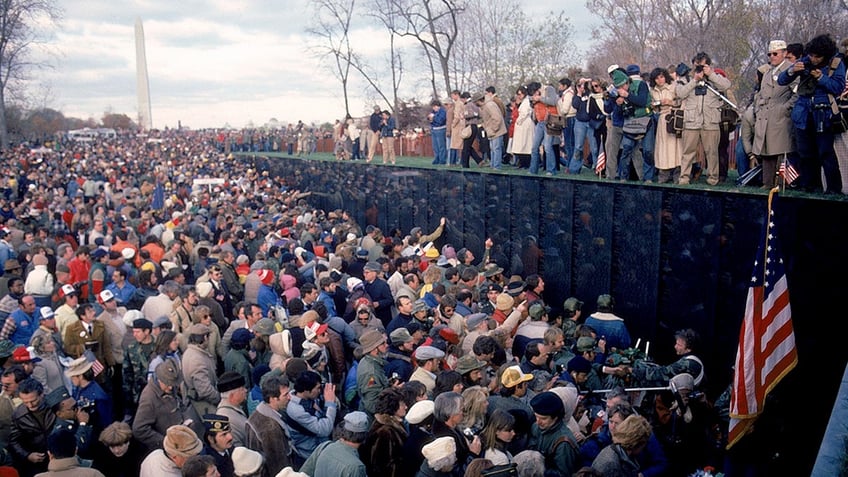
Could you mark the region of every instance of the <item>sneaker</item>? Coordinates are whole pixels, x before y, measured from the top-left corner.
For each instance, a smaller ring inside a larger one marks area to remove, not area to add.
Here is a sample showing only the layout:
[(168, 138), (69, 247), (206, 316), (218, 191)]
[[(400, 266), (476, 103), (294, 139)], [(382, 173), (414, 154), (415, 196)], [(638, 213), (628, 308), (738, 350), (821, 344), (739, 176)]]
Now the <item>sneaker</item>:
[(553, 173), (551, 172), (546, 172), (545, 175), (548, 176), (553, 176)]

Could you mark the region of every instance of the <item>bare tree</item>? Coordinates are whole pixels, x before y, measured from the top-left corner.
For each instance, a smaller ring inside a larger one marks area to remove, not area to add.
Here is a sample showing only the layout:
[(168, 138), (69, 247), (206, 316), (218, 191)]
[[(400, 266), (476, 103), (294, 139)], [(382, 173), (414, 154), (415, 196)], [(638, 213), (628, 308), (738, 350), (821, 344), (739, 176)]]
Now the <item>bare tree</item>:
[(516, 86), (532, 80), (552, 82), (564, 76), (576, 57), (573, 42), (574, 29), (564, 12), (550, 12), (530, 18), (523, 12), (517, 0), (469, 0), (463, 18), (463, 27), (458, 36), (451, 62), (452, 76), (460, 89), (480, 91), (487, 86), (494, 86), (498, 92), (512, 91)]
[(28, 78), (28, 74), (35, 68), (46, 66), (45, 64), (32, 62), (29, 57), (30, 48), (43, 40), (34, 26), (38, 21), (43, 25), (57, 22), (60, 14), (53, 0), (0, 0), (0, 149), (6, 150), (9, 145), (9, 138), (6, 117), (7, 96), (11, 86)]
[(379, 77), (384, 75), (368, 74), (366, 64), (358, 57), (355, 66), (365, 79), (384, 100), (391, 105), (392, 112), (396, 114), (400, 106), (399, 91), (404, 71), (402, 54), (396, 43), (399, 19), (392, 9), (391, 0), (373, 0), (370, 8), (371, 16), (381, 22), (389, 34), (389, 56), (387, 62), (391, 78), (391, 100), (384, 94), (380, 85)]
[(764, 55), (769, 41), (775, 39), (804, 43), (816, 35), (829, 32), (839, 34), (848, 22), (848, 7), (844, 0), (824, 0), (813, 2), (802, 0), (596, 0), (586, 4), (601, 20), (602, 26), (593, 33), (599, 41), (599, 46), (589, 60), (591, 71), (600, 71), (605, 64), (631, 62), (640, 63), (643, 69), (689, 61), (699, 51), (706, 51), (733, 81), (737, 98), (743, 98), (752, 91), (755, 81), (754, 70), (767, 60)]
[(459, 17), (465, 9), (457, 0), (386, 0), (378, 3), (379, 7), (375, 14), (392, 19), (392, 22), (383, 22), (393, 33), (401, 37), (410, 37), (415, 39), (423, 49), (429, 62), (432, 81), (433, 97), (440, 97), (436, 83), (436, 65), (445, 85), (445, 91), (451, 91), (450, 63), (452, 52), (458, 33)]
[(656, 41), (657, 24), (659, 20), (657, 12), (657, 2), (653, 0), (630, 0), (625, 4), (619, 0), (589, 0), (587, 4), (587, 8), (601, 18), (601, 26), (593, 31), (593, 35), (597, 37), (611, 36), (626, 44), (627, 57), (620, 60), (632, 63), (643, 64), (648, 61), (648, 53)]
[(351, 21), (354, 14), (355, 0), (311, 0), (315, 14), (313, 18), (314, 24), (307, 29), (308, 33), (318, 38), (320, 42), (314, 47), (319, 56), (330, 61), (330, 71), (341, 81), (346, 115), (350, 115), (349, 95), (348, 88), (353, 51), (350, 42)]

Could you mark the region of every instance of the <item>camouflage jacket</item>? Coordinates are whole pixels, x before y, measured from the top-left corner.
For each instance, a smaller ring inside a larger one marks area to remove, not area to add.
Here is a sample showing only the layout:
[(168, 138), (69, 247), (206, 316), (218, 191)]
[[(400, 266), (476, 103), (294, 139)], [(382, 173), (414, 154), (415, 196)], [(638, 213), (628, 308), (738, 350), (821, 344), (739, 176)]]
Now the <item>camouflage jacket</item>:
[(155, 345), (154, 340), (147, 344), (143, 344), (136, 341), (129, 345), (124, 353), (123, 364), (123, 389), (126, 400), (134, 406), (138, 404), (138, 401), (142, 391), (148, 382), (148, 370), (150, 361), (152, 357)]

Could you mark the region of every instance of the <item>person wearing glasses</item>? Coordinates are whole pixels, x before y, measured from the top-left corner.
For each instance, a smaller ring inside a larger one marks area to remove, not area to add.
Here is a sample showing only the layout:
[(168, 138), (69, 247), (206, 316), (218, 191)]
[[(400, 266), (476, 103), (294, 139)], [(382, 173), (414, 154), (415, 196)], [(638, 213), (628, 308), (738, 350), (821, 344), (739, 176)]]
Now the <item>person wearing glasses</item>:
[(355, 319), (350, 324), (356, 336), (357, 340), (367, 331), (373, 329), (385, 333), (385, 329), (382, 323), (372, 312), (371, 306), (367, 304), (359, 304), (356, 308), (356, 314)]
[(220, 306), (225, 316), (228, 317), (232, 316), (233, 310), (233, 302), (224, 280), (224, 274), (221, 266), (216, 264), (209, 267), (208, 281), (212, 286), (212, 296)]
[(776, 185), (778, 159), (793, 152), (795, 148), (792, 135), (791, 106), (796, 99), (793, 90), (794, 83), (780, 85), (777, 80), (781, 74), (793, 65), (786, 59), (787, 45), (784, 40), (772, 40), (768, 46), (768, 63), (759, 67), (757, 71), (762, 75), (754, 101), (755, 121), (752, 152), (763, 166), (763, 189), (770, 189)]

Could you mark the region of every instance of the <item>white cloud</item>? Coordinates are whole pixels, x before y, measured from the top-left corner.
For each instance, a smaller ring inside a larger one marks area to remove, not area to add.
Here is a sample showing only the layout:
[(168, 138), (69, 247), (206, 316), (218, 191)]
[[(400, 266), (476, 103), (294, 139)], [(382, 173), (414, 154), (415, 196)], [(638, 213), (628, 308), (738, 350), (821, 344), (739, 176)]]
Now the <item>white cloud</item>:
[[(311, 38), (304, 32), (312, 11), (307, 0), (288, 0), (284, 2), (269, 0), (134, 0), (130, 3), (109, 0), (58, 0), (65, 16), (57, 28), (49, 34), (54, 42), (36, 49), (34, 56), (42, 58), (52, 52), (53, 69), (39, 72), (33, 81), (48, 84), (55, 98), (54, 107), (69, 116), (99, 118), (107, 108), (134, 118), (137, 114), (134, 30), (135, 18), (143, 18), (154, 127), (176, 126), (178, 121), (193, 127), (244, 126), (249, 120), (260, 125), (273, 116), (283, 121), (325, 122), (343, 116), (344, 108), (340, 85), (309, 49)], [(357, 18), (351, 37), (355, 51), (379, 62), (388, 55), (388, 37), (376, 20), (363, 16)], [(365, 83), (354, 75), (350, 84), (351, 112), (357, 114), (366, 110)], [(569, 12), (578, 31), (578, 44), (589, 39), (585, 12), (579, 20), (575, 17), (586, 9), (582, 5)], [(396, 43), (400, 47), (417, 47), (412, 39), (403, 39)]]

